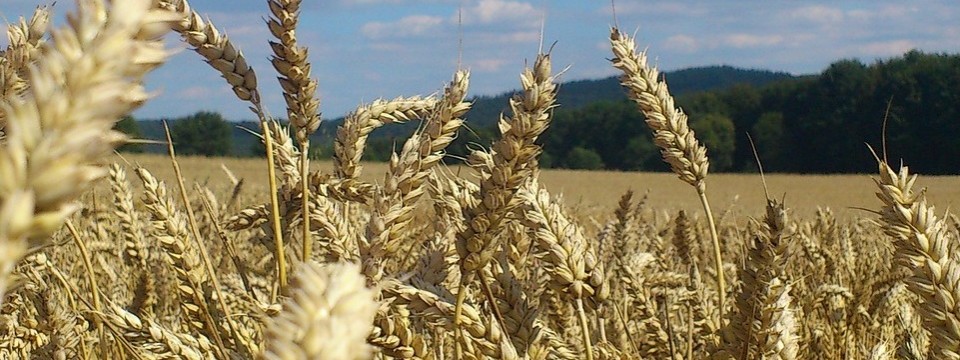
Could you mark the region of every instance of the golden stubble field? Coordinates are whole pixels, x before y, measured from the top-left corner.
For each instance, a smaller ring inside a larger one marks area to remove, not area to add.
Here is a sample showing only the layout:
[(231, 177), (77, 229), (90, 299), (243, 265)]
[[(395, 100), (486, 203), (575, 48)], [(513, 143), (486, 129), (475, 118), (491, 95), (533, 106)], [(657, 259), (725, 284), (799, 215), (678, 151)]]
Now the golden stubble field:
[[(702, 212), (696, 193), (672, 173), (655, 173), (545, 169), (541, 171), (540, 180), (552, 193), (563, 194), (566, 205), (581, 215), (587, 215), (600, 222), (612, 216), (618, 200), (626, 191), (632, 190), (639, 195), (646, 194), (648, 207), (656, 211), (673, 213), (682, 209), (697, 215)], [(785, 199), (785, 204), (796, 218), (809, 218), (820, 208), (831, 208), (840, 219), (876, 218), (876, 216), (861, 209), (877, 209), (881, 202), (875, 197), (876, 187), (872, 174), (818, 175), (766, 174), (766, 182), (772, 197)], [(221, 169), (221, 163), (244, 181), (244, 194), (250, 203), (267, 201), (266, 160), (254, 158), (221, 158), (181, 156), (179, 160), (188, 186), (195, 181), (223, 194), (229, 191), (230, 183)], [(757, 174), (710, 174), (707, 183), (709, 200), (715, 211), (729, 221), (746, 221), (746, 217), (762, 215), (765, 203), (761, 177)], [(917, 184), (926, 190), (931, 203), (942, 211), (955, 209), (960, 202), (960, 176), (925, 176), (921, 175)], [(122, 154), (126, 161), (141, 165), (169, 183), (175, 179), (169, 158), (164, 155), (138, 154)], [(387, 163), (365, 163), (361, 178), (365, 181), (382, 183), (387, 167)], [(467, 167), (451, 166), (448, 171), (463, 177), (474, 178), (473, 171)], [(334, 167), (330, 161), (313, 161), (310, 168), (329, 172)], [(115, 162), (125, 163), (119, 156)]]

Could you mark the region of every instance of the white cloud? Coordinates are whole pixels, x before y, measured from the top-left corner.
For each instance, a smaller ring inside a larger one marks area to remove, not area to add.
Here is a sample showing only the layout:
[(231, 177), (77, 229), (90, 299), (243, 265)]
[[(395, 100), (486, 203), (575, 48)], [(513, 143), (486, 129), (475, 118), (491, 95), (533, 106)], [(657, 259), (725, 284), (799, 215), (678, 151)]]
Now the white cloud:
[(677, 34), (667, 38), (665, 44), (665, 48), (669, 50), (673, 50), (688, 53), (692, 53), (698, 51), (700, 45), (698, 40), (690, 36), (682, 34)]
[(208, 99), (218, 97), (222, 94), (224, 88), (229, 88), (225, 85), (214, 89), (206, 86), (193, 86), (182, 89), (175, 92), (174, 97), (178, 99), (193, 100)]
[(960, 27), (952, 26), (948, 27), (944, 27), (943, 32), (944, 37), (949, 38), (956, 39), (960, 38)]
[(529, 43), (539, 41), (540, 37), (539, 31), (526, 31), (500, 32), (489, 31), (479, 33), (469, 34), (468, 41), (473, 42), (496, 43), (500, 44), (507, 43)]
[[(488, 24), (497, 23), (520, 22), (526, 25), (538, 25), (542, 16), (542, 12), (529, 3), (516, 1), (500, 0), (479, 0), (476, 4), (464, 9), (463, 14), (463, 18), (464, 24)], [(454, 13), (453, 21), (457, 21), (459, 15)]]
[[(540, 36), (539, 27), (542, 16), (541, 12), (531, 4), (519, 1), (499, 0), (478, 0), (463, 10), (463, 24), (468, 25), (475, 25), (476, 27), (465, 30), (470, 41), (502, 43), (520, 43), (537, 41)], [(452, 27), (460, 21), (458, 12), (454, 12), (450, 17), (444, 17), (418, 14), (407, 16), (395, 21), (369, 22), (361, 26), (360, 32), (369, 39), (390, 39), (416, 37), (436, 32), (443, 27)], [(391, 0), (366, 0), (370, 1), (393, 1)]]
[(496, 72), (500, 71), (503, 66), (508, 62), (503, 59), (478, 59), (476, 60), (468, 60), (467, 65), (474, 70), (478, 72)]
[(422, 15), (411, 15), (392, 22), (371, 22), (364, 24), (361, 28), (361, 33), (369, 38), (402, 37), (407, 37), (421, 35), (440, 28), (444, 21), (441, 17)]
[(783, 45), (790, 47), (798, 47), (816, 43), (820, 38), (817, 34), (811, 33), (795, 32), (790, 35), (785, 41)]
[(919, 47), (914, 42), (907, 40), (892, 40), (890, 41), (883, 41), (867, 43), (858, 47), (858, 50), (864, 54), (878, 56), (889, 56), (900, 55), (910, 50)]
[(398, 52), (402, 51), (406, 48), (405, 44), (400, 43), (396, 42), (374, 42), (369, 45), (371, 49), (378, 51), (387, 52)]
[(821, 5), (812, 5), (789, 10), (789, 16), (795, 19), (824, 25), (840, 23), (844, 20), (844, 12), (839, 9)]
[[(707, 7), (702, 4), (686, 4), (682, 2), (672, 1), (648, 2), (641, 2), (635, 1), (633, 2), (617, 2), (615, 8), (617, 15), (627, 15), (644, 14), (664, 16), (701, 16), (706, 15), (709, 11)], [(605, 15), (611, 15), (613, 11), (608, 1), (598, 10)]]
[(919, 7), (896, 4), (892, 4), (871, 8), (856, 9), (845, 12), (852, 19), (863, 21), (883, 20), (896, 19), (901, 19), (907, 16), (914, 16), (920, 11)]
[(908, 15), (914, 16), (920, 14), (921, 10), (919, 7), (914, 4), (909, 5), (895, 4), (883, 6), (877, 11), (877, 16), (881, 18), (901, 18)]
[(873, 19), (875, 16), (875, 12), (868, 10), (860, 9), (851, 10), (846, 12), (846, 16), (848, 16), (851, 20), (864, 22)]
[(761, 47), (777, 45), (783, 42), (784, 40), (783, 36), (779, 35), (765, 35), (745, 34), (742, 33), (738, 34), (734, 34), (723, 36), (722, 41), (727, 45), (737, 48)]

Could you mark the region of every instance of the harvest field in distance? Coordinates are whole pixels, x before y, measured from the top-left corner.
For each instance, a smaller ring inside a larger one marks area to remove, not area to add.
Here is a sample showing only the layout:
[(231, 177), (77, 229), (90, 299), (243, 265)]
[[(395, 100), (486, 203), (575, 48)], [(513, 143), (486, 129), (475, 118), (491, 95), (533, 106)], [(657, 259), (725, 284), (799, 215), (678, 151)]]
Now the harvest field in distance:
[[(672, 173), (564, 170), (560, 169), (543, 169), (539, 179), (551, 192), (563, 195), (567, 206), (602, 223), (612, 216), (618, 200), (626, 191), (632, 190), (639, 195), (647, 194), (649, 207), (658, 211), (675, 212), (682, 209), (699, 216), (700, 208), (695, 192)], [(875, 217), (858, 208), (874, 209), (879, 205), (873, 181), (874, 174), (804, 175), (793, 174), (765, 174), (771, 196), (779, 199), (785, 195), (785, 204), (796, 219), (807, 219), (814, 215), (818, 208), (830, 208), (838, 218), (846, 220)], [(221, 192), (229, 192), (229, 182), (220, 181), (224, 175), (220, 165), (224, 164), (239, 178), (243, 178), (245, 182), (244, 196), (251, 197), (244, 203), (267, 202), (267, 181), (265, 162), (258, 158), (224, 158), (181, 156), (179, 160), (187, 183), (209, 181), (211, 189), (222, 187)], [(709, 189), (710, 204), (720, 213), (730, 210), (729, 220), (746, 221), (748, 217), (762, 217), (765, 201), (759, 174), (711, 174)], [(960, 176), (920, 176), (918, 183), (936, 203), (938, 210), (956, 209), (960, 203)], [(145, 154), (121, 154), (130, 163), (140, 164), (168, 183), (175, 180), (168, 156)], [(364, 163), (363, 180), (381, 182), (387, 169), (387, 163)], [(328, 172), (334, 167), (330, 161), (313, 161), (310, 167)], [(470, 178), (475, 175), (467, 167), (451, 166), (449, 170)], [(118, 158), (117, 163), (125, 162)]]

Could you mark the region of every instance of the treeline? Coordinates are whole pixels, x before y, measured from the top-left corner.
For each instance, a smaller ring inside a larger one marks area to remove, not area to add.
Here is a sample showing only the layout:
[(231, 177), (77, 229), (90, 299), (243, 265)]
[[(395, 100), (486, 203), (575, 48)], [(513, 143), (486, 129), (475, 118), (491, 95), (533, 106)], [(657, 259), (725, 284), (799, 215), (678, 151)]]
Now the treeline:
[[(754, 171), (756, 166), (748, 135), (752, 136), (766, 171), (802, 173), (874, 172), (875, 163), (866, 144), (881, 152), (883, 123), (886, 117), (886, 151), (890, 160), (907, 159), (915, 171), (930, 174), (960, 174), (960, 94), (960, 55), (930, 54), (912, 51), (902, 56), (869, 64), (854, 60), (837, 61), (820, 74), (775, 82), (764, 86), (738, 85), (719, 90), (682, 95), (676, 101), (690, 117), (691, 125), (708, 148), (712, 172)], [(544, 165), (567, 168), (658, 171), (665, 169), (641, 116), (631, 103), (622, 100), (596, 103), (576, 110), (557, 109), (553, 125), (541, 140), (545, 150)], [(481, 128), (472, 133), (464, 133), (451, 150), (463, 156), (462, 147), (469, 143), (490, 144), (495, 128)], [(391, 140), (382, 140), (375, 148), (387, 150), (393, 147)]]
[[(776, 81), (791, 78), (791, 74), (763, 70), (743, 69), (726, 66), (708, 66), (666, 72), (665, 76), (670, 79), (672, 92), (680, 94), (725, 88), (735, 84), (745, 84), (762, 85)], [(562, 84), (559, 101), (567, 111), (600, 101), (621, 100), (627, 99), (616, 78), (611, 77), (602, 79), (570, 81)], [(494, 134), (492, 127), (497, 121), (501, 113), (508, 110), (508, 101), (513, 91), (493, 96), (479, 96), (471, 99), (473, 106), (467, 116), (469, 130), (465, 132), (463, 139), (486, 139)], [(394, 143), (408, 137), (417, 127), (416, 123), (402, 125), (393, 125), (380, 128), (371, 134), (371, 140), (375, 145), (365, 156), (365, 160), (380, 161), (388, 159)], [(259, 140), (244, 129), (258, 129), (258, 123), (253, 121), (230, 122), (232, 143), (226, 155), (235, 156), (262, 156), (263, 150)], [(338, 126), (342, 124), (343, 118), (325, 119), (318, 132), (311, 136), (311, 154), (317, 158), (329, 157), (332, 151), (332, 140)], [(161, 121), (141, 119), (131, 126), (139, 126), (141, 135), (148, 139), (161, 140), (165, 138)], [(213, 116), (223, 120), (218, 113), (200, 112), (191, 116), (170, 120), (171, 124), (187, 121), (196, 121), (197, 117)], [(150, 152), (166, 152), (165, 146), (149, 145), (140, 148)], [(190, 137), (179, 139), (174, 135), (174, 141), (180, 146), (189, 146)], [(470, 136), (470, 130), (480, 133), (484, 136)]]
[[(561, 106), (556, 110), (554, 123), (542, 139), (545, 148), (540, 166), (582, 169), (665, 170), (658, 162), (649, 160), (658, 158), (642, 119), (633, 106), (626, 103), (627, 98), (616, 77), (610, 77), (605, 79), (572, 81), (561, 84), (557, 101)], [(727, 89), (733, 86), (750, 86), (759, 87), (780, 81), (788, 81), (796, 78), (788, 73), (723, 66), (706, 66), (666, 72), (662, 75), (669, 81), (671, 92), (676, 95), (682, 95)], [(466, 116), (465, 128), (455, 142), (448, 147), (449, 162), (455, 162), (465, 157), (470, 150), (489, 145), (497, 136), (496, 124), (501, 113), (508, 111), (508, 102), (513, 92), (492, 96), (483, 96), (472, 99), (473, 106)], [(416, 123), (376, 130), (371, 136), (363, 158), (380, 162), (389, 159), (391, 152), (400, 147), (403, 140), (416, 129)], [(629, 153), (619, 153), (628, 142), (631, 149)], [(325, 127), (327, 136), (332, 135), (334, 127)], [(606, 122), (601, 119), (616, 117), (615, 121)], [(335, 119), (330, 125), (339, 124)]]
[[(741, 86), (724, 91), (704, 93), (681, 98), (679, 102), (690, 115), (694, 129), (704, 132), (701, 136), (708, 145), (716, 171), (743, 171), (753, 169), (755, 162), (746, 133), (752, 134), (766, 170), (786, 172), (811, 173), (874, 172), (876, 164), (865, 144), (871, 145), (880, 152), (884, 121), (886, 117), (886, 150), (890, 160), (907, 159), (915, 171), (930, 174), (960, 174), (960, 86), (960, 55), (928, 54), (912, 51), (902, 56), (867, 65), (855, 60), (837, 61), (817, 76), (776, 83), (760, 88)], [(732, 127), (731, 133), (717, 132)]]
[[(748, 135), (753, 139), (766, 171), (813, 173), (865, 172), (876, 170), (867, 143), (881, 153), (883, 123), (886, 118), (886, 152), (890, 160), (907, 159), (915, 171), (930, 174), (960, 174), (960, 91), (960, 55), (930, 54), (912, 51), (902, 56), (869, 64), (854, 60), (836, 61), (820, 74), (793, 78), (784, 74), (717, 67), (700, 69), (695, 72), (667, 73), (667, 80), (681, 107), (689, 115), (692, 127), (708, 148), (712, 172), (755, 171), (756, 166)], [(556, 110), (553, 124), (540, 141), (544, 148), (542, 166), (559, 168), (658, 171), (666, 170), (642, 117), (633, 104), (627, 101), (612, 79), (568, 83), (561, 87), (561, 100), (567, 100)], [(506, 95), (476, 99), (474, 111), (468, 113), (466, 127), (449, 149), (448, 163), (465, 157), (470, 149), (488, 146), (496, 136), (495, 120), (507, 101)], [(364, 159), (374, 161), (386, 161), (418, 124), (382, 128), (371, 136)], [(204, 142), (212, 134), (224, 133), (188, 127), (189, 118), (172, 122), (174, 128), (181, 127), (182, 135), (173, 134), (181, 153), (203, 153), (190, 148), (194, 141)], [(240, 156), (258, 155), (264, 153), (256, 138), (229, 123), (227, 133), (232, 133), (234, 145), (225, 154)], [(332, 137), (340, 120), (325, 122), (313, 139), (312, 158), (329, 158), (332, 151)], [(144, 132), (146, 138), (163, 139), (156, 122), (149, 122)], [(201, 113), (193, 117), (207, 118), (218, 114)], [(191, 137), (190, 131), (203, 133), (203, 137)], [(256, 129), (256, 123), (245, 123), (248, 128)]]
[[(215, 112), (201, 111), (191, 115), (174, 119), (168, 121), (171, 138), (179, 155), (228, 156), (233, 155), (235, 132), (241, 130), (223, 118), (221, 114)], [(133, 117), (127, 116), (117, 123), (114, 128), (135, 139), (153, 140), (153, 143), (136, 142), (122, 146), (119, 150), (126, 152), (146, 152), (163, 153), (167, 152), (167, 147), (163, 142), (166, 137), (162, 121), (136, 121)]]

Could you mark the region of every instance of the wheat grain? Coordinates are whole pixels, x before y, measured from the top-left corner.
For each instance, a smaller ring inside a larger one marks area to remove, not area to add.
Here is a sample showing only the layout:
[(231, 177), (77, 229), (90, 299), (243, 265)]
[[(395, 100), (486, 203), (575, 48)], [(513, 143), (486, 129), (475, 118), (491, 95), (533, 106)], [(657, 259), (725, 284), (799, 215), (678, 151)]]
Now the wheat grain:
[[(181, 214), (172, 204), (166, 193), (164, 184), (156, 180), (150, 172), (139, 167), (136, 172), (143, 182), (145, 190), (143, 202), (151, 214), (152, 234), (160, 243), (166, 255), (167, 261), (173, 268), (179, 282), (180, 307), (186, 315), (186, 324), (196, 331), (208, 334), (216, 341), (220, 349), (224, 348), (220, 335), (220, 331), (211, 314), (204, 296), (203, 283), (208, 280), (200, 260), (198, 252), (190, 246), (189, 235), (184, 221)], [(199, 339), (205, 339), (204, 335), (199, 335)]]
[(299, 21), (301, 0), (270, 0), (268, 5), (273, 17), (266, 22), (272, 35), (280, 42), (269, 42), (274, 53), (271, 61), (279, 75), (278, 79), (284, 92), (290, 122), (296, 129), (296, 136), (300, 144), (307, 144), (309, 135), (317, 130), (320, 124), (320, 119), (318, 111), (319, 102), (315, 97), (318, 82), (310, 76), (310, 65), (307, 60), (308, 56), (307, 49), (298, 45), (296, 34), (296, 28)]
[(335, 264), (324, 266), (317, 263), (307, 263), (300, 268), (291, 288), (292, 295), (279, 316), (271, 320), (267, 333), (267, 348), (264, 354), (264, 359), (360, 359), (369, 358), (370, 349), (365, 340), (371, 329), (374, 316), (378, 307), (372, 290), (365, 288), (365, 282), (356, 265)]
[(210, 359), (209, 351), (211, 345), (202, 338), (195, 338), (187, 335), (183, 335), (162, 327), (151, 321), (142, 319), (116, 306), (112, 307), (113, 314), (105, 314), (104, 318), (121, 332), (123, 337), (143, 351), (159, 358), (180, 358), (188, 360), (195, 360)]
[(957, 346), (960, 342), (960, 308), (954, 300), (955, 294), (960, 293), (956, 279), (960, 279), (960, 265), (951, 254), (956, 246), (946, 234), (946, 225), (927, 204), (923, 191), (913, 191), (916, 175), (911, 174), (905, 165), (896, 173), (886, 162), (878, 160), (880, 176), (875, 181), (880, 190), (877, 195), (885, 205), (880, 212), (884, 231), (894, 239), (897, 260), (900, 265), (912, 270), (912, 276), (906, 280), (910, 289), (921, 297), (921, 315), (924, 321), (924, 327), (931, 333), (930, 356), (934, 358), (960, 358), (960, 351)]
[(534, 173), (530, 163), (541, 152), (535, 142), (537, 138), (548, 126), (550, 119), (550, 111), (554, 106), (556, 87), (551, 71), (550, 59), (548, 55), (539, 55), (533, 69), (527, 68), (521, 76), (524, 93), (511, 99), (510, 104), (514, 114), (512, 118), (501, 118), (499, 125), (502, 137), (492, 147), (491, 161), (481, 168), (489, 172), (484, 175), (480, 185), (480, 197), (482, 201), (475, 207), (465, 209), (465, 220), (468, 224), (467, 229), (458, 235), (457, 246), (461, 259), (461, 268), (465, 278), (462, 282), (469, 283), (471, 278), (490, 261), (499, 245), (494, 232), (499, 229), (507, 213), (518, 206), (514, 196), (521, 186)]
[[(29, 75), (27, 71), (29, 65), (33, 64), (39, 55), (41, 45), (45, 42), (43, 38), (48, 29), (50, 13), (49, 8), (45, 6), (38, 6), (31, 17), (29, 22), (21, 17), (18, 23), (9, 25), (7, 29), (8, 45), (0, 54), (0, 99), (18, 97), (22, 95), (28, 87), (26, 79)], [(2, 128), (4, 127), (6, 114), (0, 111), (0, 139), (2, 139)]]
[(219, 71), (226, 81), (231, 85), (234, 92), (239, 99), (256, 104), (260, 103), (260, 97), (257, 87), (257, 78), (255, 72), (247, 63), (246, 59), (229, 38), (223, 34), (211, 23), (203, 19), (200, 14), (192, 10), (189, 3), (185, 0), (160, 0), (161, 6), (180, 15), (179, 21), (173, 25), (173, 29), (182, 35), (184, 40), (192, 46), (196, 52), (206, 59), (210, 66)]
[(720, 245), (715, 223), (706, 195), (706, 178), (709, 166), (705, 147), (699, 143), (694, 131), (689, 128), (687, 116), (677, 108), (665, 82), (658, 78), (659, 74), (658, 70), (648, 66), (645, 52), (637, 53), (634, 39), (612, 27), (610, 37), (611, 47), (614, 55), (613, 66), (623, 72), (619, 82), (627, 89), (628, 97), (636, 103), (645, 117), (645, 122), (652, 131), (655, 144), (660, 148), (663, 159), (680, 179), (694, 187), (698, 194), (708, 220), (713, 242), (715, 267), (721, 313), (724, 308), (726, 289)]

